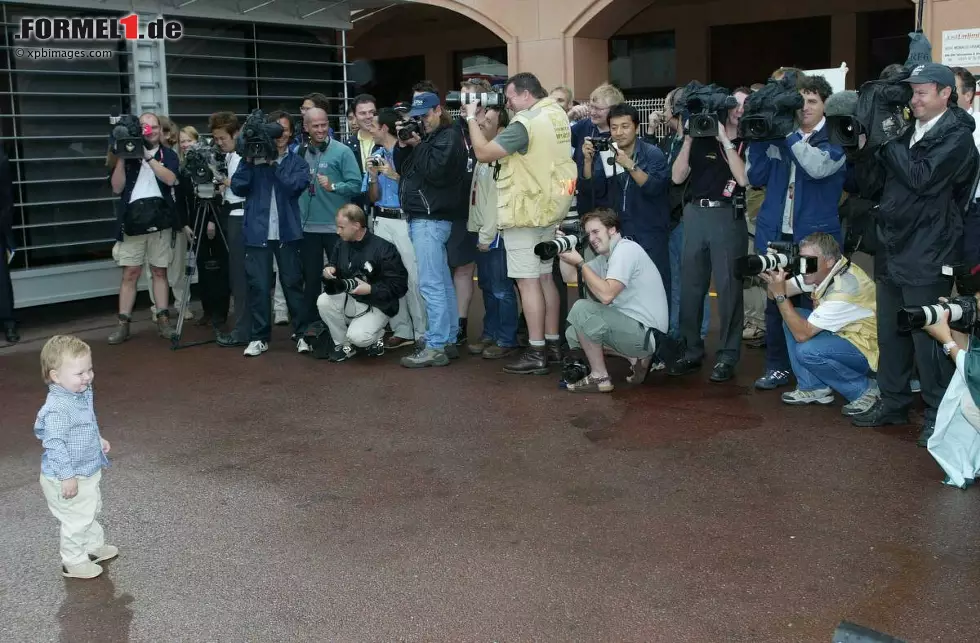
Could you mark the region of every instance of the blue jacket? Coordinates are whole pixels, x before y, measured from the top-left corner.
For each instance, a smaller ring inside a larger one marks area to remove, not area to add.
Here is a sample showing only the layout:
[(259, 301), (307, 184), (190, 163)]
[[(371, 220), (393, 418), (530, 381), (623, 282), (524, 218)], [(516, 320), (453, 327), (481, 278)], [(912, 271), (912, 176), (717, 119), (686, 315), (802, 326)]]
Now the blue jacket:
[[(658, 147), (644, 140), (637, 139), (635, 149), (637, 166), (650, 177), (643, 186), (639, 186), (621, 166), (615, 165), (616, 174), (611, 178), (606, 178), (601, 168), (591, 181), (596, 181), (596, 193), (608, 193), (612, 209), (620, 216), (622, 235), (638, 243), (648, 254), (660, 250), (658, 244), (666, 247), (670, 233), (670, 207), (668, 197), (668, 189), (671, 183), (670, 172), (665, 155)], [(592, 187), (587, 179), (581, 188), (588, 192)]]
[(843, 244), (838, 208), (847, 172), (845, 154), (842, 147), (830, 144), (826, 125), (804, 142), (798, 131), (781, 141), (750, 142), (747, 153), (747, 172), (750, 186), (766, 188), (766, 196), (757, 218), (755, 242), (757, 251), (764, 252), (769, 242), (779, 239), (782, 233), (782, 222), (790, 176), (790, 162), (796, 165), (793, 205), (793, 239), (797, 243), (812, 232), (827, 232)]
[(310, 170), (307, 162), (295, 154), (287, 152), (275, 166), (266, 164), (256, 165), (242, 160), (231, 181), (231, 188), (235, 194), (246, 198), (244, 211), (243, 230), (245, 245), (251, 247), (267, 247), (272, 190), (275, 186), (279, 228), (279, 240), (284, 243), (299, 241), (303, 236), (298, 198), (308, 186), (310, 179)]
[[(572, 158), (576, 163), (578, 171), (577, 212), (584, 213), (599, 207), (612, 207), (612, 197), (602, 182), (587, 185), (583, 183), (584, 179), (583, 171), (584, 159), (582, 148), (585, 138), (609, 138), (609, 132), (600, 132), (590, 118), (586, 117), (572, 124), (571, 129)], [(602, 160), (598, 152), (593, 159), (593, 176), (603, 176)]]

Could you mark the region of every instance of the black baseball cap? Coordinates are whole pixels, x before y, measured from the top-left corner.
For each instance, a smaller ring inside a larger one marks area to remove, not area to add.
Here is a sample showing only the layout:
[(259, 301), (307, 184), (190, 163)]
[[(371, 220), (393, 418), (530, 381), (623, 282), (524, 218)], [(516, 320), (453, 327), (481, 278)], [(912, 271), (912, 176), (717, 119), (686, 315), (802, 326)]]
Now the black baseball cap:
[(926, 63), (917, 65), (913, 68), (909, 77), (904, 82), (911, 84), (924, 84), (935, 83), (941, 86), (955, 87), (955, 75), (948, 66), (937, 63)]

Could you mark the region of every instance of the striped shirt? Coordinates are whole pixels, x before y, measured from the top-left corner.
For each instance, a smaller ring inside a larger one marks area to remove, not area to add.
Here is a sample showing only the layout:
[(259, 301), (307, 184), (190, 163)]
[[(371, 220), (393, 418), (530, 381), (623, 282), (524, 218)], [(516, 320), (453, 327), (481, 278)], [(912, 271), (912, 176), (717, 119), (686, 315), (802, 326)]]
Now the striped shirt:
[(45, 403), (38, 413), (34, 429), (35, 436), (41, 441), (44, 451), (42, 457), (42, 475), (64, 481), (77, 476), (90, 476), (110, 464), (102, 450), (100, 433), (94, 411), (93, 391), (91, 386), (81, 393), (72, 393), (55, 384), (49, 384), (49, 392)]

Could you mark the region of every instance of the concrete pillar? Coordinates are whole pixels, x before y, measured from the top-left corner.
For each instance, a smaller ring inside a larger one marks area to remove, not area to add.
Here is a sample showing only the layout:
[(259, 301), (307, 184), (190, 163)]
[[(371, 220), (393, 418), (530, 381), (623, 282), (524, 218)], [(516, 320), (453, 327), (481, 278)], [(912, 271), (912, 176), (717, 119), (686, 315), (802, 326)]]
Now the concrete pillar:
[(855, 80), (857, 65), (858, 22), (856, 13), (847, 13), (832, 15), (831, 30), (830, 67), (835, 69), (843, 62), (847, 64), (849, 71), (846, 77), (846, 89), (855, 89)]
[(609, 79), (609, 42), (603, 39), (573, 38), (569, 40), (571, 47), (571, 55), (566, 57), (567, 77), (575, 98), (580, 101), (586, 101), (593, 90), (598, 86)]
[(522, 72), (533, 72), (547, 91), (565, 82), (563, 40), (560, 36), (555, 38), (519, 40), (513, 45), (508, 48), (508, 68), (511, 74)]

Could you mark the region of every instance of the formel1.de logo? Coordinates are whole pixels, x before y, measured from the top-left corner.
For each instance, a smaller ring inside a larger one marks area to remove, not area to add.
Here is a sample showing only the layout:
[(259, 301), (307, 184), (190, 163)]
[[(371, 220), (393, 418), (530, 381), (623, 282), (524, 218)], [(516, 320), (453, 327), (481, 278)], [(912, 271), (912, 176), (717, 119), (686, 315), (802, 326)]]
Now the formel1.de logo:
[(74, 17), (70, 18), (26, 17), (21, 19), (19, 32), (14, 39), (44, 41), (52, 40), (63, 41), (105, 41), (146, 39), (153, 40), (178, 40), (182, 37), (183, 25), (179, 22), (159, 17), (146, 23), (146, 33), (141, 35), (139, 25), (140, 19), (137, 14), (131, 14), (121, 18), (107, 17)]

